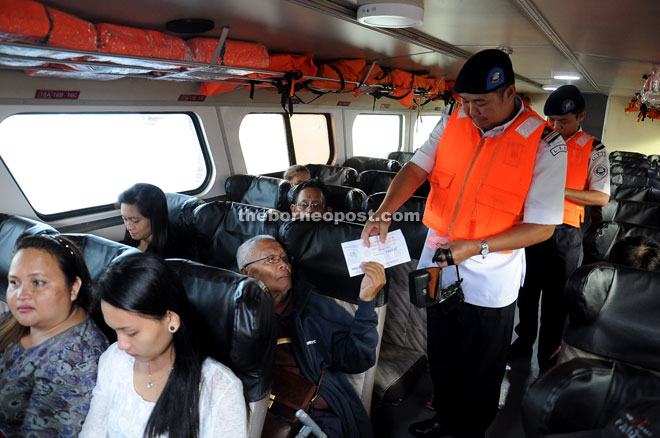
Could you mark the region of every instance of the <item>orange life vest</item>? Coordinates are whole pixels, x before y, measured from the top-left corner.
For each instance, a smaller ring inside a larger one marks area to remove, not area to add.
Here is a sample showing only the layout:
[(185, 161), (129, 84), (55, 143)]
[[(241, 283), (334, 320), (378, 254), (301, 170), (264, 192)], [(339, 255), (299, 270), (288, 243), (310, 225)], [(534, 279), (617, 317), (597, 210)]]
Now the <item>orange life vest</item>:
[(427, 200), (423, 223), (443, 236), (449, 234), (450, 240), (463, 239), (483, 239), (506, 230), (520, 222), (525, 199), (531, 183), (538, 146), (547, 124), (532, 110), (524, 112), (501, 134), (493, 138), (482, 138), (480, 131), (459, 106), (452, 115), (439, 141), (434, 168), (429, 176), (431, 191)]
[[(591, 153), (591, 148), (594, 137), (584, 132), (579, 132), (574, 135), (566, 142), (568, 155), (567, 160), (567, 171), (566, 188), (580, 190), (584, 190), (587, 184), (588, 174), (589, 160)], [(584, 206), (565, 199), (564, 204), (564, 215), (563, 222), (574, 227), (579, 227), (584, 218)]]

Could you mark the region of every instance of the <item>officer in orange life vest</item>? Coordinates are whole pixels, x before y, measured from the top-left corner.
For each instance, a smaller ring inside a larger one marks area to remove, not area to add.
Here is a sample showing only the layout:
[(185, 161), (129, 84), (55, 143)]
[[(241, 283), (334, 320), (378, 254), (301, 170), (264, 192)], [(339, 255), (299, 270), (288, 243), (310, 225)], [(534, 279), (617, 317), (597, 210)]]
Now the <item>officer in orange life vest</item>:
[(562, 337), (567, 311), (563, 298), (564, 287), (569, 276), (577, 268), (582, 248), (582, 236), (580, 225), (584, 217), (584, 206), (603, 206), (608, 203), (610, 190), (609, 163), (605, 147), (599, 140), (583, 131), (580, 124), (585, 118), (585, 101), (580, 91), (574, 85), (565, 85), (552, 92), (545, 103), (544, 112), (555, 129), (565, 140), (568, 150), (568, 161), (563, 224), (557, 226), (551, 239), (526, 248), (527, 270), (524, 285), (520, 292), (518, 303), (520, 321), (515, 330), (518, 336), (509, 351), (509, 360), (531, 356), (537, 330), (539, 298), (541, 297), (541, 322), (537, 357), (540, 371), (543, 372), (555, 364)]
[[(422, 222), (430, 229), (418, 268), (437, 265), (430, 260), (438, 247), (449, 248), (452, 256), (436, 264), (442, 267), (458, 263), (466, 301), (445, 315), (438, 305), (427, 307), (427, 347), (430, 371), (435, 391), (433, 404), (437, 413), (432, 419), (410, 425), (409, 432), (416, 437), (453, 437), (483, 438), (497, 411), (500, 387), (505, 370), (507, 353), (513, 330), (515, 303), (524, 273), (524, 252), (520, 249), (549, 238), (563, 217), (563, 189), (566, 178), (566, 146), (561, 136), (517, 97), (511, 60), (504, 52), (490, 49), (475, 54), (463, 66), (455, 82), (454, 92), (461, 97), (461, 105), (449, 116), (442, 118), (426, 142), (396, 176), (379, 208), (364, 226), (362, 237), (368, 245), (368, 236), (379, 235), (383, 241), (389, 226), (386, 213), (394, 213), (428, 177), (432, 186)], [(442, 288), (446, 287), (457, 280), (456, 269), (443, 269)]]

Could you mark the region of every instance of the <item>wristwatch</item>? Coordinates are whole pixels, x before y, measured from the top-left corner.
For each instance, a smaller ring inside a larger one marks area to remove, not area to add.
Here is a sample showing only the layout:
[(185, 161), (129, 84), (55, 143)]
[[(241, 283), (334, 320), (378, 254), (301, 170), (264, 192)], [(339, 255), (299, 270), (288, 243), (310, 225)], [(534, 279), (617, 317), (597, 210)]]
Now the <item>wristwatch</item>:
[(481, 249), (480, 253), (483, 259), (485, 259), (487, 255), (488, 255), (490, 251), (489, 246), (486, 240), (482, 240), (481, 243)]

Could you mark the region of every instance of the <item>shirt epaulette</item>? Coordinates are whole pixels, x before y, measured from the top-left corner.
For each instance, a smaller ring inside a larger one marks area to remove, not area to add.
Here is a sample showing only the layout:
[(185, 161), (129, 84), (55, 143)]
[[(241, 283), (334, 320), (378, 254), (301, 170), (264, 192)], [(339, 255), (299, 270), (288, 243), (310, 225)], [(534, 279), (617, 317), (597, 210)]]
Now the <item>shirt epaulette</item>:
[(605, 147), (598, 139), (594, 139), (592, 143), (592, 149), (594, 149), (597, 151), (599, 151), (605, 148)]
[(542, 139), (546, 141), (549, 145), (550, 144), (557, 139), (557, 138), (560, 134), (549, 126), (546, 126), (543, 131), (542, 135)]

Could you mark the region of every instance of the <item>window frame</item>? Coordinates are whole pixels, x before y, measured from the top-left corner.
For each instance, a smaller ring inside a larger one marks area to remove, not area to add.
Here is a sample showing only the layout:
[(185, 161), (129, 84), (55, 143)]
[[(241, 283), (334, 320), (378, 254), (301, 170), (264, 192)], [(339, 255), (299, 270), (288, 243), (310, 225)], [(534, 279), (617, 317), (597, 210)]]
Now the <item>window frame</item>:
[(399, 120), (399, 132), (398, 145), (396, 151), (404, 151), (405, 145), (404, 139), (405, 135), (405, 128), (406, 118), (405, 114), (397, 112), (372, 112), (358, 111), (353, 120), (351, 127), (351, 142), (352, 156), (360, 156), (355, 154), (355, 143), (353, 133), (355, 123), (359, 116), (363, 115), (372, 116), (397, 116)]
[[(206, 176), (199, 187), (189, 190), (178, 192), (175, 193), (190, 195), (195, 195), (204, 191), (212, 181), (213, 171), (213, 164), (210, 153), (210, 149), (203, 131), (199, 117), (194, 111), (140, 111), (136, 112), (132, 111), (73, 111), (69, 112), (65, 111), (25, 111), (11, 114), (1, 120), (0, 123), (9, 118), (18, 115), (59, 115), (63, 114), (68, 115), (81, 115), (90, 114), (94, 115), (117, 114), (172, 114), (185, 115), (189, 116), (192, 121), (199, 143), (206, 168)], [(26, 195), (7, 164), (0, 154), (0, 161), (4, 167), (29, 206), (39, 219), (48, 222), (110, 211), (116, 209), (115, 203), (106, 204), (63, 212), (50, 214), (44, 214), (35, 209), (30, 200)]]
[[(293, 138), (293, 134), (290, 119), (287, 113), (274, 111), (250, 111), (242, 117), (240, 123), (248, 116), (254, 114), (277, 114), (282, 116), (284, 124), (288, 158), (290, 162), (290, 165), (303, 164), (310, 164), (308, 163), (298, 163), (295, 154), (295, 148)], [(328, 145), (329, 149), (328, 159), (325, 165), (330, 165), (336, 160), (337, 154), (332, 119), (330, 113), (312, 112), (298, 112), (291, 115), (294, 116), (300, 114), (308, 115), (323, 116), (326, 121), (326, 125), (328, 136)], [(243, 146), (239, 144), (242, 154)]]

